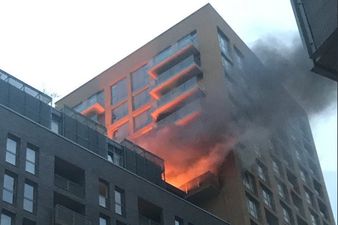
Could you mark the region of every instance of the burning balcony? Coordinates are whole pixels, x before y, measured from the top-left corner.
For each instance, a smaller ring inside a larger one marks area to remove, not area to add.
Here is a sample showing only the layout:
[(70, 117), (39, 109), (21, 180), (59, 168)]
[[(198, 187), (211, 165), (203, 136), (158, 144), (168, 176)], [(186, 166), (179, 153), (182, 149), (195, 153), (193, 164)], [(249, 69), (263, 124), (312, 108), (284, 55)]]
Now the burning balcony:
[(187, 124), (194, 119), (198, 117), (201, 113), (201, 104), (199, 100), (195, 100), (195, 101), (189, 103), (185, 105), (173, 112), (167, 115), (163, 115), (163, 114), (158, 117), (158, 120), (157, 125), (159, 126), (169, 124), (183, 125)]
[(180, 189), (185, 191), (187, 194), (186, 198), (190, 201), (195, 202), (199, 202), (209, 198), (218, 194), (220, 190), (220, 185), (217, 176), (208, 171), (200, 176), (195, 178), (192, 180), (181, 186)]
[(81, 113), (82, 114), (88, 116), (94, 114), (100, 115), (100, 114), (104, 113), (105, 109), (104, 108), (104, 96), (102, 91), (93, 95), (86, 100), (74, 107), (74, 110)]
[(197, 56), (191, 55), (190, 56), (184, 59), (168, 69), (162, 70), (162, 72), (158, 73), (157, 77), (155, 81), (155, 86), (150, 92), (150, 93), (153, 97), (157, 99), (162, 95), (169, 91), (172, 87), (175, 87), (188, 80), (195, 76), (198, 76), (202, 74), (202, 70), (199, 65), (199, 59), (195, 57)]

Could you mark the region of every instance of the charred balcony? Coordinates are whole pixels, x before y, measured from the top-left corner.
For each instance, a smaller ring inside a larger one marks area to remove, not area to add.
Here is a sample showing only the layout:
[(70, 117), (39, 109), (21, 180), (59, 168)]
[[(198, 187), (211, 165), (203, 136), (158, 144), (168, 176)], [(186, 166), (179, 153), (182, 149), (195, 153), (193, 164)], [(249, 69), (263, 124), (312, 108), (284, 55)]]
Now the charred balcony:
[(190, 201), (193, 202), (200, 202), (213, 196), (215, 196), (219, 193), (220, 189), (220, 185), (217, 176), (208, 171), (200, 176), (195, 178), (182, 186), (180, 189), (184, 190), (187, 194), (186, 198)]
[(194, 55), (190, 55), (185, 58), (168, 67), (161, 69), (157, 74), (155, 81), (155, 85), (150, 93), (154, 98), (158, 99), (167, 92), (174, 87), (176, 87), (190, 79), (194, 77), (202, 75), (202, 70), (200, 64), (199, 56)]

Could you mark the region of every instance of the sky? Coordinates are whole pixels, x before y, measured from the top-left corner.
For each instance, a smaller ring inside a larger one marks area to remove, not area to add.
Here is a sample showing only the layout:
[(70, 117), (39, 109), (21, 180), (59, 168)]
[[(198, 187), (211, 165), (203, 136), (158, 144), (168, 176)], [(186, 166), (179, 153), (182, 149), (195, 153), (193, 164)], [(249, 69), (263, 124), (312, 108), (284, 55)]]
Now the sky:
[[(62, 97), (128, 55), (208, 2), (204, 0), (192, 0), (188, 1), (178, 0), (163, 1), (159, 0), (124, 0), (120, 1), (112, 0), (99, 0), (95, 1), (85, 0), (60, 0), (56, 1), (46, 0), (0, 0), (0, 68), (13, 75), (34, 87), (58, 98)], [(258, 40), (271, 35), (275, 36), (284, 37), (287, 43), (289, 35), (298, 34), (298, 30), (289, 0), (209, 0), (212, 5), (233, 29), (250, 47)], [(334, 213), (336, 218), (337, 206), (337, 104), (335, 103), (310, 119), (312, 130)]]

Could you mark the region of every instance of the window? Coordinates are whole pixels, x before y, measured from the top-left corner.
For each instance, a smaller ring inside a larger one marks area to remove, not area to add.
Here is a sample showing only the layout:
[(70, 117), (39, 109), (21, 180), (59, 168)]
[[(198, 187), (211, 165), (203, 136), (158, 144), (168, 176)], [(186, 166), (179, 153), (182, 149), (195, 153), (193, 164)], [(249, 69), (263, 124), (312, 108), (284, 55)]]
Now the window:
[(32, 174), (36, 174), (36, 165), (37, 151), (32, 149), (31, 147), (27, 147), (26, 150), (26, 155), (25, 170), (30, 173)]
[(312, 194), (310, 194), (306, 189), (304, 192), (306, 201), (308, 204), (312, 206), (313, 205)]
[(127, 90), (127, 80), (124, 78), (113, 85), (111, 89), (112, 91), (112, 104), (116, 104), (127, 98), (128, 93)]
[(247, 205), (249, 213), (253, 218), (258, 219), (258, 205), (255, 200), (254, 200), (249, 197), (247, 197)]
[(99, 221), (99, 225), (109, 225), (109, 218), (107, 216), (101, 215), (100, 214)]
[(266, 168), (262, 166), (264, 165), (259, 164), (257, 166), (257, 170), (258, 176), (261, 180), (266, 181), (267, 181), (267, 179)]
[(56, 119), (56, 116), (52, 115), (51, 126), (51, 131), (53, 131), (55, 133), (59, 134), (60, 132), (60, 126), (59, 128), (60, 121), (57, 117)]
[(318, 225), (319, 223), (317, 221), (317, 216), (315, 216), (311, 211), (310, 216), (311, 225)]
[(296, 150), (295, 152), (297, 160), (301, 161), (301, 156), (299, 150)]
[(34, 185), (31, 184), (27, 182), (24, 185), (24, 194), (23, 205), (23, 209), (29, 212), (33, 213), (34, 209), (35, 189)]
[(266, 206), (267, 205), (269, 208), (273, 209), (273, 203), (272, 196), (271, 192), (266, 189), (267, 188), (262, 188), (262, 192), (263, 200)]
[(255, 193), (256, 191), (255, 181), (253, 176), (247, 172), (246, 172), (243, 177), (243, 183), (246, 188), (251, 191)]
[(277, 184), (278, 195), (279, 193), (280, 198), (287, 200), (285, 199), (287, 199), (287, 195), (286, 190), (284, 185), (279, 182)]
[(140, 68), (136, 70), (137, 71), (131, 73), (132, 84), (132, 88), (133, 92), (138, 90), (144, 87), (148, 84), (149, 76), (147, 72), (148, 69), (149, 68), (145, 65)]
[(108, 155), (108, 160), (116, 165), (123, 167), (124, 165), (124, 154), (123, 149), (110, 145), (107, 147), (109, 148)]
[(118, 120), (122, 118), (128, 114), (128, 106), (127, 102), (126, 102), (114, 109), (113, 108), (112, 115), (112, 123), (113, 123)]
[(6, 150), (5, 161), (13, 165), (16, 165), (17, 152), (18, 148), (18, 141), (12, 138), (8, 137), (7, 140), (6, 146)]
[(179, 218), (180, 217), (175, 217), (175, 220), (174, 225), (183, 225), (184, 224), (183, 219)]
[(124, 197), (124, 191), (121, 189), (117, 187), (116, 186), (114, 194), (115, 200), (115, 213), (119, 215), (124, 215), (125, 213), (124, 200), (125, 202)]
[(282, 206), (282, 213), (284, 222), (288, 224), (291, 224), (291, 217), (289, 209), (288, 209), (284, 206)]
[(234, 48), (234, 54), (235, 52), (234, 56), (235, 62), (240, 69), (242, 70), (243, 68), (243, 58), (244, 58), (242, 53), (235, 47)]
[(14, 216), (9, 213), (3, 212), (2, 211), (1, 216), (0, 220), (1, 218), (0, 224), (3, 225), (13, 225), (14, 223)]
[(300, 172), (300, 176), (303, 182), (306, 183), (307, 181), (305, 173), (301, 168)]
[(117, 139), (122, 139), (128, 136), (129, 134), (129, 126), (128, 122), (124, 124), (117, 128), (114, 132), (113, 137)]
[(228, 57), (230, 56), (230, 49), (229, 40), (222, 31), (218, 30), (218, 34), (219, 44), (221, 50), (224, 55)]
[(104, 181), (100, 180), (99, 183), (99, 205), (103, 207), (108, 208), (108, 207), (109, 201), (108, 203), (109, 197), (109, 189), (108, 184)]
[(272, 162), (273, 170), (276, 174), (280, 176), (281, 175), (279, 163), (277, 163), (274, 159)]
[(147, 90), (145, 91), (144, 91), (137, 95), (133, 97), (133, 110), (135, 110), (148, 103), (150, 99), (150, 97)]
[(23, 220), (23, 225), (36, 225), (36, 223), (35, 222), (25, 218)]
[(150, 111), (151, 110), (146, 110), (146, 111), (138, 115), (134, 118), (134, 123), (135, 131), (136, 131), (144, 127), (151, 122)]
[(3, 191), (2, 196), (3, 201), (7, 202), (8, 203), (13, 204), (15, 199), (15, 192), (16, 184), (16, 180), (13, 176), (6, 173), (4, 175)]

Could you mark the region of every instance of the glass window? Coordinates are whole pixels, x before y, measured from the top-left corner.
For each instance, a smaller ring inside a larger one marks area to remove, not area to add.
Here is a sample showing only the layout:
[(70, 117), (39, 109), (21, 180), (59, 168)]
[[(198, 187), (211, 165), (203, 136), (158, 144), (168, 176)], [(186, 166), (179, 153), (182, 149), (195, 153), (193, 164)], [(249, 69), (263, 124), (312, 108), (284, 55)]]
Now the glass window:
[(144, 127), (151, 122), (150, 110), (146, 110), (146, 111), (142, 113), (134, 118), (135, 130), (136, 131)]
[(281, 172), (280, 174), (280, 168), (279, 163), (277, 163), (274, 159), (272, 162), (273, 170), (276, 174), (280, 176)]
[(112, 104), (116, 104), (127, 98), (128, 93), (127, 88), (127, 80), (124, 78), (112, 86)]
[(288, 224), (289, 224), (291, 223), (291, 219), (290, 212), (289, 210), (284, 207), (286, 206), (282, 206), (283, 220)]
[(27, 211), (32, 213), (34, 210), (34, 205), (35, 193), (34, 186), (28, 183), (25, 183), (24, 186), (24, 194), (23, 205), (23, 209)]
[(318, 225), (317, 221), (317, 217), (312, 213), (310, 213), (310, 215), (311, 225)]
[(143, 66), (131, 74), (132, 82), (132, 88), (133, 92), (138, 90), (144, 87), (148, 84), (149, 77), (147, 72), (148, 68), (147, 65), (145, 65)]
[(18, 141), (15, 140), (11, 138), (7, 138), (6, 149), (6, 153), (5, 158), (6, 162), (7, 162), (13, 165), (16, 165), (16, 157), (18, 146)]
[(147, 90), (133, 97), (133, 110), (135, 110), (144, 105), (148, 103), (150, 99), (150, 97), (148, 92)]
[(175, 220), (174, 225), (183, 225), (184, 224), (183, 219), (179, 218), (180, 217), (175, 217)]
[(127, 137), (129, 134), (129, 127), (128, 122), (124, 124), (115, 130), (113, 135), (114, 137), (114, 138), (118, 139), (122, 139)]
[(302, 180), (302, 181), (306, 183), (306, 177), (305, 173), (301, 168), (300, 172), (300, 176)]
[(264, 188), (262, 188), (262, 192), (263, 200), (266, 205), (271, 208), (273, 208), (273, 205), (272, 196), (271, 192), (267, 190)]
[(15, 191), (15, 182), (16, 182), (14, 177), (8, 174), (4, 174), (4, 178), (3, 189), (2, 197), (3, 201), (7, 202), (8, 203), (12, 204), (14, 203)]
[(115, 201), (115, 213), (120, 215), (124, 215), (124, 191), (121, 189), (116, 187), (115, 190), (115, 195), (114, 193)]
[(252, 175), (246, 172), (243, 177), (243, 183), (245, 187), (249, 190), (253, 192), (256, 192), (255, 185), (255, 181)]
[(235, 62), (240, 69), (242, 70), (243, 68), (243, 54), (235, 47), (234, 46), (234, 51), (235, 55), (234, 53)]
[(109, 225), (109, 221), (108, 217), (101, 215), (99, 218), (99, 225)]
[(218, 31), (218, 35), (220, 50), (221, 48), (222, 53), (228, 57), (230, 57), (230, 49), (229, 40), (225, 35), (224, 33), (219, 30)]
[(249, 213), (253, 218), (258, 219), (258, 206), (256, 202), (252, 199), (247, 197), (247, 205)]
[(108, 156), (108, 160), (116, 165), (123, 167), (124, 165), (124, 154), (122, 149), (109, 145), (108, 147), (109, 149)]
[(4, 212), (2, 212), (1, 215), (1, 225), (13, 225), (14, 223), (13, 218), (14, 217)]
[(109, 191), (108, 185), (107, 183), (103, 181), (99, 181), (99, 205), (106, 208), (108, 207)]
[(113, 123), (118, 120), (122, 118), (128, 114), (128, 106), (127, 102), (125, 103), (124, 103), (118, 107), (113, 110), (112, 113), (112, 123)]
[(32, 174), (35, 174), (36, 172), (36, 165), (37, 151), (32, 149), (29, 147), (27, 147), (26, 149), (26, 153), (25, 170), (28, 172)]
[(258, 164), (257, 169), (258, 177), (264, 181), (267, 181), (267, 177), (266, 170), (262, 165)]
[(277, 186), (278, 193), (279, 195), (282, 199), (286, 199), (287, 195), (286, 197), (286, 193), (284, 185), (280, 183), (278, 183)]
[(305, 196), (306, 200), (309, 205), (312, 205), (313, 201), (312, 203), (312, 196), (306, 189), (305, 192)]

